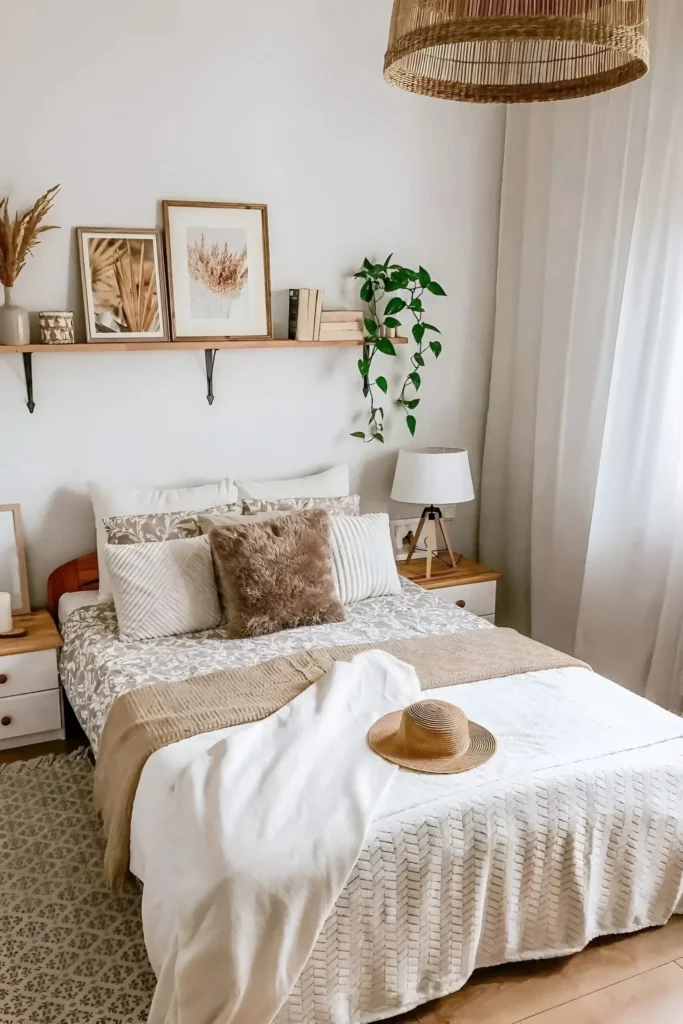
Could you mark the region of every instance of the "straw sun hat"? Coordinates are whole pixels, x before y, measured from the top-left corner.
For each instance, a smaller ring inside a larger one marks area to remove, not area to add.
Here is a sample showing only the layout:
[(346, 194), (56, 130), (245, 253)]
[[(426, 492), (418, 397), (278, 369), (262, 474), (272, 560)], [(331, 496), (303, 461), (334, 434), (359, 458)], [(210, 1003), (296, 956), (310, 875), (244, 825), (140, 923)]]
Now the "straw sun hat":
[(426, 700), (411, 705), (404, 710), (391, 713), (378, 720), (369, 730), (368, 741), (372, 749), (386, 760), (419, 772), (439, 774), (453, 774), (467, 771), (481, 765), (492, 757), (496, 749), (496, 739), (487, 729), (469, 720), (463, 711), (450, 703), (438, 700)]

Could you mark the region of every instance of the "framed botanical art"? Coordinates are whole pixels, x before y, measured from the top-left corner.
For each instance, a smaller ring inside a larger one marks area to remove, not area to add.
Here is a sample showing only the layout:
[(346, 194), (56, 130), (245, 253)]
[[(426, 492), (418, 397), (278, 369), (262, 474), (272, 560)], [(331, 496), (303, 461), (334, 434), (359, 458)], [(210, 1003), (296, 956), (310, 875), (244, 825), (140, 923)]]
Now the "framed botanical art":
[(96, 228), (77, 228), (86, 324), (87, 342), (109, 342), (117, 340), (132, 340), (158, 342), (170, 340), (162, 236), (160, 230)]
[(169, 279), (172, 331), (174, 339), (212, 340), (245, 337), (272, 337), (267, 207), (263, 205), (174, 201), (165, 200), (163, 210)]

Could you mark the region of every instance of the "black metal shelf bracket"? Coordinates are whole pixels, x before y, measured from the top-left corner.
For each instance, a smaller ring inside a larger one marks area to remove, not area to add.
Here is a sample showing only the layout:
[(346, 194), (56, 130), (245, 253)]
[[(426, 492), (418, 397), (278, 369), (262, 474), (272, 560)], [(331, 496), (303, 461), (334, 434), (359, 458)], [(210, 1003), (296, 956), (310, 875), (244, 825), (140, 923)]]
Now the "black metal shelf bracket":
[(207, 400), (209, 405), (212, 406), (214, 402), (213, 380), (214, 368), (217, 351), (217, 349), (205, 349), (205, 360), (207, 387)]
[(27, 406), (30, 413), (33, 414), (35, 408), (35, 404), (33, 394), (32, 353), (22, 353), (24, 368), (27, 399)]

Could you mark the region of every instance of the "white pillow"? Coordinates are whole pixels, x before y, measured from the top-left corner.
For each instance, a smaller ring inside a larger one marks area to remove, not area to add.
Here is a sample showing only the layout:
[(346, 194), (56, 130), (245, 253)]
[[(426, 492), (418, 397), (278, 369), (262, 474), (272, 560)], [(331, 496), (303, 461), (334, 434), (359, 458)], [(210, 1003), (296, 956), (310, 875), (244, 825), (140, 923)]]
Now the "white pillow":
[(338, 595), (342, 603), (346, 605), (371, 598), (399, 594), (401, 590), (400, 580), (395, 561), (388, 514), (378, 513), (356, 517), (350, 516), (330, 516), (329, 521), (334, 577)]
[(236, 481), (240, 499), (259, 499), (274, 500), (286, 498), (321, 498), (345, 496), (350, 495), (349, 465), (342, 464), (321, 473), (306, 477), (284, 480), (254, 481), (255, 480)]
[(108, 543), (103, 521), (112, 517), (148, 513), (178, 512), (210, 508), (214, 506), (238, 502), (239, 498), (235, 484), (229, 478), (214, 483), (200, 486), (176, 489), (139, 488), (133, 486), (89, 481), (88, 485), (96, 522), (97, 550), (99, 565), (99, 589), (102, 600), (110, 600), (112, 590), (104, 557), (104, 547)]
[(209, 537), (168, 541), (159, 544), (105, 545), (104, 556), (110, 575), (121, 640), (127, 641), (152, 639), (200, 631), (218, 626), (222, 616), (214, 574)]

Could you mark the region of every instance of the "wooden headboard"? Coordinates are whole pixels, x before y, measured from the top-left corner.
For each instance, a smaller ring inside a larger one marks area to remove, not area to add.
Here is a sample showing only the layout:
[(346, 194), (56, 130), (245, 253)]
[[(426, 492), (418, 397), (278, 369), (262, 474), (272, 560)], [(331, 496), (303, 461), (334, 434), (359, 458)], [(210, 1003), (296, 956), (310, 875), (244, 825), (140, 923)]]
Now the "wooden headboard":
[(97, 553), (93, 552), (77, 558), (60, 566), (49, 576), (47, 584), (47, 607), (56, 622), (59, 601), (60, 597), (66, 593), (97, 590), (99, 585), (99, 573)]

